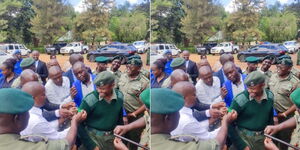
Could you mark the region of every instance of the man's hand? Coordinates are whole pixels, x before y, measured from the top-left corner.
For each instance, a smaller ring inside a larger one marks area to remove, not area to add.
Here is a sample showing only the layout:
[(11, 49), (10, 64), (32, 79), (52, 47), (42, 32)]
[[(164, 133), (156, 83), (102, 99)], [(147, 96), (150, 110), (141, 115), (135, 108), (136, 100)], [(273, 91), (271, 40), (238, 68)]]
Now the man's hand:
[(222, 112), (220, 110), (214, 109), (210, 109), (209, 112), (211, 118), (220, 118), (222, 116)]
[(135, 112), (131, 113), (128, 113), (127, 116), (128, 117), (136, 118), (136, 115), (133, 113)]
[(245, 150), (250, 150), (249, 146), (248, 146), (243, 149)]
[(277, 116), (279, 118), (286, 118), (286, 115), (283, 113), (278, 113)]
[(236, 111), (234, 110), (232, 110), (232, 111), (226, 114), (223, 118), (224, 121), (228, 124), (229, 124), (235, 120), (237, 119), (237, 115), (238, 115)]
[(72, 98), (73, 99), (77, 93), (77, 91), (75, 87), (73, 87), (75, 86), (71, 87), (70, 92), (70, 94)]
[(125, 144), (120, 140), (122, 139), (116, 138), (114, 140), (114, 146), (116, 150), (128, 150), (128, 149)]
[(223, 100), (228, 93), (227, 89), (224, 87), (222, 87), (221, 90), (221, 96)]
[(264, 145), (266, 150), (279, 150), (277, 146), (274, 144), (270, 138), (266, 138), (264, 141)]
[(76, 107), (76, 104), (73, 102), (69, 102), (64, 104), (63, 104), (61, 108), (68, 109), (70, 109), (72, 107)]
[(87, 118), (87, 114), (85, 110), (81, 110), (83, 111), (77, 113), (77, 114), (72, 117), (72, 121), (74, 121), (78, 124), (85, 120)]
[(128, 131), (128, 127), (125, 126), (127, 125), (119, 125), (115, 127), (114, 132), (115, 134), (119, 135), (123, 135), (127, 133)]
[(264, 131), (264, 133), (271, 135), (272, 135), (278, 132), (279, 130), (278, 126), (277, 126), (269, 125), (271, 126), (267, 126)]
[(217, 102), (219, 103), (212, 104), (212, 108), (217, 109), (219, 109), (223, 107), (226, 107), (226, 104), (223, 102)]
[(65, 118), (70, 118), (74, 115), (72, 111), (65, 109), (59, 109), (59, 113), (60, 117)]

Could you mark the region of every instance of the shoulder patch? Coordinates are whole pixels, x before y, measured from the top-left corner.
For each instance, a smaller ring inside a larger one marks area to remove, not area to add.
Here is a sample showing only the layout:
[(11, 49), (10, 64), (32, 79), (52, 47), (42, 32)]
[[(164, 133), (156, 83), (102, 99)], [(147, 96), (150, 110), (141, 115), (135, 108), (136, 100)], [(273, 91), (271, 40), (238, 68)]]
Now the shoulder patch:
[(122, 100), (123, 102), (124, 100), (124, 95), (123, 94), (120, 90), (116, 89), (116, 92), (117, 98)]
[(94, 95), (94, 92), (90, 93), (84, 98), (84, 99), (86, 103), (87, 103), (90, 108), (95, 104), (98, 102), (98, 98)]
[(180, 142), (186, 142), (197, 141), (195, 142), (199, 141), (199, 138), (191, 135), (175, 135), (177, 136), (172, 136), (168, 139), (170, 140)]
[(270, 90), (266, 90), (267, 95), (268, 99), (270, 99), (274, 100), (274, 95)]
[(42, 142), (42, 141), (46, 143), (48, 142), (48, 138), (43, 136), (37, 135), (24, 135), (26, 136), (22, 136), (21, 135), (20, 140), (31, 142), (33, 142), (37, 143), (38, 142)]
[(234, 102), (235, 100), (239, 106), (242, 107), (249, 101), (249, 96), (246, 95), (245, 92), (243, 92), (239, 94), (234, 98)]

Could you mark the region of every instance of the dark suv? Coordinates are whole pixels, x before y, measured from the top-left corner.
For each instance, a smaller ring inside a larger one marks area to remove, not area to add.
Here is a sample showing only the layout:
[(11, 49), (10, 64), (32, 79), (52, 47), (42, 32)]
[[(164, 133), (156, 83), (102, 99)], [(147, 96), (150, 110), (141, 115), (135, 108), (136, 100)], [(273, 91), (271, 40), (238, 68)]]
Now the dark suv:
[(211, 42), (213, 43), (205, 43), (202, 45), (197, 45), (196, 49), (198, 54), (210, 54), (210, 52), (211, 48), (217, 46), (217, 43), (215, 42)]
[(60, 50), (61, 48), (66, 46), (68, 44), (63, 42), (61, 43), (55, 43), (52, 45), (47, 45), (45, 49), (47, 54), (59, 54), (60, 52)]

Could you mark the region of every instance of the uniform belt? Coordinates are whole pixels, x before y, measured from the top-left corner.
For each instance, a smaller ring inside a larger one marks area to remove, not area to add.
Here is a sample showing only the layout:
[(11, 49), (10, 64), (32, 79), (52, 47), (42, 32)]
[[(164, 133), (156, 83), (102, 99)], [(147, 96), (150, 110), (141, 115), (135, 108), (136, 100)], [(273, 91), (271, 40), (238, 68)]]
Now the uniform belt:
[(238, 130), (247, 135), (248, 136), (257, 136), (265, 134), (264, 133), (264, 131), (252, 131), (244, 128), (238, 127)]
[(99, 136), (103, 136), (103, 135), (107, 136), (108, 135), (112, 135), (113, 133), (113, 131), (101, 131), (90, 127), (86, 127), (88, 131), (90, 131), (94, 133)]

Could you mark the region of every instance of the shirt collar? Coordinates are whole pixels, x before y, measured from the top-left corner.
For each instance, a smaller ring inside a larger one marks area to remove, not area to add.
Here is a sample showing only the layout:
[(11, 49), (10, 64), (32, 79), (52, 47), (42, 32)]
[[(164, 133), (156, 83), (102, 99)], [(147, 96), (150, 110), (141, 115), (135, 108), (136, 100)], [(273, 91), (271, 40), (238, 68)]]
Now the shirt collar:
[(28, 111), (31, 113), (39, 115), (42, 115), (42, 110), (39, 108), (34, 106)]
[[(267, 100), (267, 97), (266, 90), (263, 90), (263, 94), (262, 96), (258, 101), (266, 99), (264, 100)], [(250, 96), (250, 93), (249, 96), (250, 101), (255, 100), (254, 98)]]
[[(111, 99), (113, 100), (116, 100), (117, 98), (116, 92), (114, 88), (112, 92), (113, 92)], [(104, 98), (100, 96), (100, 93), (99, 95), (99, 101), (106, 100)]]

